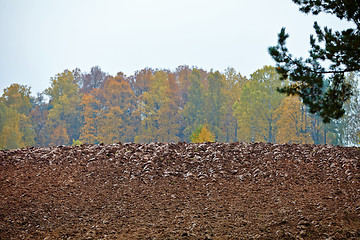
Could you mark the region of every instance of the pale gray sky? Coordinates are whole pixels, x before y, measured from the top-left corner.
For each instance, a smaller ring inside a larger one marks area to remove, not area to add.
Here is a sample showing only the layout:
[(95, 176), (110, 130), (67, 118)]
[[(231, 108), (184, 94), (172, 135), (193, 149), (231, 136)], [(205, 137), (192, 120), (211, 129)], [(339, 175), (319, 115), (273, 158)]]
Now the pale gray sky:
[(174, 69), (180, 65), (196, 66), (207, 70), (214, 69), (222, 72), (228, 67), (233, 67), (242, 74), (247, 76), (265, 65), (275, 65), (267, 51), (268, 46), (276, 45), (278, 32), (284, 26), (290, 35), (288, 47), (295, 56), (307, 56), (309, 45), (309, 34), (314, 33), (312, 26), (316, 19), (321, 26), (327, 25), (337, 30), (353, 26), (330, 15), (313, 16), (302, 14), (291, 0), (224, 0), (220, 1), (210, 0), (0, 0), (0, 91), (14, 83), (31, 86), (33, 94), (42, 91), (49, 86), (50, 78), (66, 69), (72, 70), (77, 67), (86, 72), (93, 66), (99, 65), (103, 71), (113, 75), (120, 71), (129, 76), (146, 67)]

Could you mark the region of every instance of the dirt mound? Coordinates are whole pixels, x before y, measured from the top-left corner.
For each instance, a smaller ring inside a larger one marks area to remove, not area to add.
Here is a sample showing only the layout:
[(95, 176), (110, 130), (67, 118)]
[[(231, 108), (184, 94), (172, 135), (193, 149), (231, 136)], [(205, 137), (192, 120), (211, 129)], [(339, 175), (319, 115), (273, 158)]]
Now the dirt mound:
[(122, 144), (106, 145), (85, 145), (73, 147), (30, 148), (5, 151), (0, 151), (0, 239), (360, 239), (360, 149), (326, 146), (253, 143), (212, 143), (196, 144), (178, 143)]

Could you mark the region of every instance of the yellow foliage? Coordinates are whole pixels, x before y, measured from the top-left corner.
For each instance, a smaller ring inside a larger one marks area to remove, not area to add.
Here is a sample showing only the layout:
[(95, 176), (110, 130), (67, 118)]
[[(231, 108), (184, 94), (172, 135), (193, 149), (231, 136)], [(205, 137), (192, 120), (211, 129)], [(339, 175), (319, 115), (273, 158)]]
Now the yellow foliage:
[(79, 140), (85, 143), (89, 143), (92, 144), (97, 143), (98, 139), (97, 133), (98, 117), (99, 112), (98, 110), (100, 103), (95, 97), (89, 94), (85, 94), (82, 98), (81, 104), (83, 108), (83, 113), (84, 121), (83, 125), (80, 130), (80, 136)]
[(22, 140), (22, 135), (23, 135), (20, 130), (20, 116), (15, 110), (9, 109), (6, 115), (6, 118), (5, 125), (2, 130), (0, 136), (0, 149), (11, 149), (24, 147), (24, 144)]
[(69, 142), (69, 135), (68, 135), (66, 127), (60, 124), (60, 125), (57, 126), (50, 135), (49, 139), (50, 141), (50, 145), (56, 146), (61, 145), (67, 145)]
[(181, 140), (178, 136), (179, 126), (179, 119), (178, 110), (174, 102), (178, 100), (177, 89), (171, 87), (173, 83), (174, 77), (165, 72), (158, 71), (153, 75), (153, 79), (149, 85), (149, 91), (143, 93), (139, 98), (139, 109), (142, 119), (140, 126), (139, 134), (135, 138), (135, 142), (150, 142), (154, 141), (159, 142), (175, 142)]
[(73, 141), (72, 146), (78, 146), (83, 144), (82, 141), (78, 140), (74, 140), (73, 138)]
[(245, 83), (242, 87), (240, 96), (233, 106), (233, 112), (234, 116), (237, 120), (238, 133), (238, 139), (236, 140), (247, 142), (254, 142), (258, 141), (263, 142), (275, 142), (275, 138), (274, 117), (276, 109), (278, 108), (284, 96), (277, 92), (276, 88), (281, 86), (282, 82), (280, 81), (279, 76), (273, 67), (264, 66), (266, 67), (257, 71), (251, 75), (251, 79)]
[(4, 90), (4, 94), (0, 98), (0, 148), (3, 149), (21, 148), (27, 146), (33, 146), (35, 142), (34, 139), (34, 131), (31, 125), (31, 121), (28, 115), (31, 109), (31, 105), (30, 88), (22, 85), (17, 84), (13, 84), (9, 87)]
[(214, 142), (215, 138), (214, 134), (211, 133), (208, 129), (206, 125), (205, 125), (200, 128), (197, 129), (190, 137), (191, 142), (195, 143), (210, 142)]
[(313, 143), (310, 134), (309, 130), (310, 124), (310, 119), (299, 97), (291, 96), (287, 96), (282, 102), (280, 106), (276, 111), (275, 119), (276, 117), (277, 119), (276, 123), (277, 127), (277, 142), (284, 143)]

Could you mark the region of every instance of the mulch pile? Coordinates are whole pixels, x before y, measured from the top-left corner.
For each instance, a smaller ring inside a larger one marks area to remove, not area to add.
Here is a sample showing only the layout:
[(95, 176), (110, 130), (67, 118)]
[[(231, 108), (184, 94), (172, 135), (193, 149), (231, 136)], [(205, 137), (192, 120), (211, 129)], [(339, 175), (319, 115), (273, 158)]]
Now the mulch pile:
[(0, 239), (225, 239), (360, 239), (360, 149), (329, 146), (257, 143), (213, 143), (193, 144), (181, 143), (151, 143), (147, 144), (123, 143), (104, 145), (61, 146), (46, 148), (31, 148), (0, 151)]

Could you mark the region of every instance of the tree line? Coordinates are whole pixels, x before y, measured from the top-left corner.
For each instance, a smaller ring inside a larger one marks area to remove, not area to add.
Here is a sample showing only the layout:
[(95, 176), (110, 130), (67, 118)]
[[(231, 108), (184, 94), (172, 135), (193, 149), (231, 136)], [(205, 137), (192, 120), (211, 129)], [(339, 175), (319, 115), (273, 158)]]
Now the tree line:
[[(274, 67), (266, 66), (256, 71), (248, 78), (243, 76), (232, 68), (228, 68), (222, 73), (214, 70), (208, 71), (196, 67), (180, 66), (174, 71), (148, 68), (136, 71), (134, 75), (128, 76), (120, 72), (114, 76), (109, 75), (96, 66), (88, 72), (81, 72), (78, 68), (72, 71), (66, 70), (51, 78), (49, 88), (33, 97), (29, 86), (14, 84), (5, 89), (0, 99), (0, 149), (8, 149), (32, 146), (68, 145), (85, 143), (92, 144), (122, 142), (168, 142), (189, 141), (196, 142), (207, 141), (230, 142), (242, 141), (247, 142), (298, 143), (352, 145), (359, 142), (359, 133), (360, 95), (358, 90), (355, 91), (353, 97), (345, 103), (346, 115), (342, 118), (325, 124), (317, 114), (310, 114), (308, 110), (299, 97), (280, 94), (277, 89), (286, 86), (287, 82), (281, 80)], [(357, 75), (349, 74), (346, 78), (349, 83), (357, 87)]]

